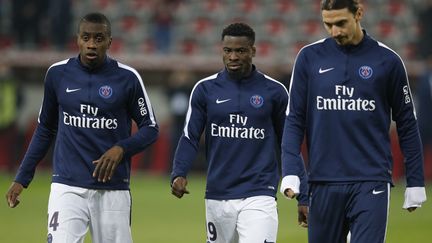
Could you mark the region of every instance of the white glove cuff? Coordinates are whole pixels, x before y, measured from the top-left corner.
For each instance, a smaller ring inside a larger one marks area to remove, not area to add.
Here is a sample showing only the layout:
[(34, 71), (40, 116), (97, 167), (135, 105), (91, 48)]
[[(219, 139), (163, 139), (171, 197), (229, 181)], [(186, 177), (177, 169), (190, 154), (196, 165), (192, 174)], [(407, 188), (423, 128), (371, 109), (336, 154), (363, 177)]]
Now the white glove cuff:
[(421, 204), (426, 201), (426, 196), (425, 187), (407, 187), (405, 191), (405, 198), (403, 206), (404, 210), (405, 209), (412, 207), (421, 207)]
[(299, 194), (300, 182), (300, 180), (298, 176), (292, 175), (288, 175), (283, 178), (281, 183), (280, 192), (287, 198), (292, 199), (288, 197), (284, 193), (286, 189), (290, 189), (297, 195)]

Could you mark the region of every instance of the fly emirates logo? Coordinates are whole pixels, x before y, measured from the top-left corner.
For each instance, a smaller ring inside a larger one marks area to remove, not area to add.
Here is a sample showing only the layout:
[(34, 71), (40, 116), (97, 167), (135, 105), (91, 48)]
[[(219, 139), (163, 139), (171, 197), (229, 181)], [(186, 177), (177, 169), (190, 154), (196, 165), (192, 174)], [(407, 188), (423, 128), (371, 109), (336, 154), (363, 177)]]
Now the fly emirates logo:
[(104, 117), (97, 117), (99, 107), (94, 107), (90, 105), (80, 104), (80, 113), (82, 113), (82, 116), (74, 116), (70, 115), (66, 112), (63, 112), (64, 118), (63, 116), (63, 121), (65, 125), (82, 128), (103, 129), (116, 129), (118, 126), (117, 119), (111, 119)]
[(211, 123), (211, 135), (214, 137), (239, 138), (246, 139), (265, 139), (265, 129), (261, 128), (247, 127), (248, 116), (243, 116), (236, 114), (229, 114), (229, 119), (231, 126), (220, 126), (214, 123)]
[(360, 98), (353, 98), (355, 89), (353, 87), (349, 87), (342, 85), (335, 85), (335, 92), (336, 98), (331, 98), (320, 96), (316, 96), (316, 106), (318, 110), (331, 110), (352, 111), (374, 111), (376, 107), (375, 100), (368, 100)]

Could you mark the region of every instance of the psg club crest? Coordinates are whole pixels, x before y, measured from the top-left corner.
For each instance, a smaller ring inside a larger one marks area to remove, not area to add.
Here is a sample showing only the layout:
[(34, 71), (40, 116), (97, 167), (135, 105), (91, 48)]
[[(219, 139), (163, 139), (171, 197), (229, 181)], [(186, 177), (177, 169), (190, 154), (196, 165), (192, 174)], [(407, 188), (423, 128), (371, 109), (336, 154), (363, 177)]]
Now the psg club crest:
[(360, 77), (364, 79), (368, 79), (372, 76), (373, 72), (372, 68), (368, 66), (361, 66), (359, 69), (359, 73)]
[(99, 90), (99, 95), (103, 98), (107, 99), (111, 97), (113, 93), (113, 91), (111, 87), (107, 85), (100, 87)]
[(250, 102), (252, 106), (256, 108), (260, 108), (263, 104), (264, 100), (262, 96), (258, 95), (254, 95), (250, 98)]

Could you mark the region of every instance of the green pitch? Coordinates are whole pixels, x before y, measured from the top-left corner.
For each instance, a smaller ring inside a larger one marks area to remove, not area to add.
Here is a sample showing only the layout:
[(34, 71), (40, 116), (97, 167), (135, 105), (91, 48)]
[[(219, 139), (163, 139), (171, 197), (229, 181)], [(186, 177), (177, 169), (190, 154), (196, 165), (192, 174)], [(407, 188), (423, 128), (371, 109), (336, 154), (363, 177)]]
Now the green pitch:
[[(189, 180), (189, 190), (191, 194), (187, 195), (182, 199), (178, 199), (170, 194), (169, 181), (168, 177), (145, 174), (137, 174), (132, 176), (132, 230), (134, 242), (141, 243), (149, 242), (156, 243), (190, 243), (205, 242), (204, 195), (204, 176), (192, 176)], [(50, 181), (49, 174), (41, 172), (36, 174), (35, 178), (30, 186), (21, 196), (21, 204), (15, 209), (8, 208), (4, 196), (13, 176), (6, 174), (0, 174), (0, 191), (3, 196), (3, 201), (0, 205), (0, 242), (10, 243), (46, 242), (46, 212)], [(432, 222), (432, 200), (427, 201), (424, 206), (413, 213), (409, 213), (401, 208), (403, 200), (403, 185), (398, 185), (392, 192), (387, 242), (396, 243), (432, 242), (432, 234), (430, 229)], [(278, 196), (279, 220), (278, 242), (307, 242), (306, 230), (297, 226), (296, 220), (297, 216), (296, 202), (286, 200)], [(431, 194), (429, 185), (427, 190), (429, 198)], [(87, 236), (86, 243), (90, 243), (91, 239)]]

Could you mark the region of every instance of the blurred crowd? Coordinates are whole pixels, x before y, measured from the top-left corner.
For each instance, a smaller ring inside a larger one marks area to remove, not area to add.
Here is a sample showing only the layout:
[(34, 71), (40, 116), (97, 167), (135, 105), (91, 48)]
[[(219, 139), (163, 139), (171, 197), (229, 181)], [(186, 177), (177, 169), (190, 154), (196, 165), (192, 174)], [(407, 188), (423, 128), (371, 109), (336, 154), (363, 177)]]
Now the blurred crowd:
[[(60, 52), (76, 50), (74, 31), (78, 17), (89, 11), (101, 11), (112, 19), (114, 38), (113, 45), (110, 51), (119, 52), (141, 53), (145, 55), (161, 55), (178, 54), (186, 56), (197, 54), (213, 55), (218, 52), (219, 30), (228, 23), (234, 21), (244, 21), (250, 23), (257, 31), (257, 59), (269, 57), (276, 61), (288, 58), (293, 59), (299, 48), (305, 44), (325, 36), (322, 26), (318, 0), (132, 0), (0, 0), (0, 51), (11, 51), (34, 50), (39, 51), (52, 50)], [(425, 149), (425, 168), (427, 178), (432, 181), (432, 27), (432, 0), (364, 0), (368, 16), (365, 28), (398, 52), (406, 62), (419, 61), (422, 65), (421, 73), (410, 73), (411, 86), (415, 98), (422, 139)], [(35, 123), (38, 111), (33, 97), (39, 97), (39, 103), (42, 96), (30, 86), (16, 67), (8, 65), (7, 60), (0, 59), (0, 170), (14, 171), (18, 165)], [(164, 173), (169, 171), (171, 156), (182, 130), (190, 92), (195, 82), (204, 77), (204, 74), (186, 68), (182, 70), (174, 70), (162, 73), (164, 81), (159, 84), (150, 83), (149, 91), (162, 96), (155, 105), (163, 114), (158, 117), (162, 125), (161, 139), (145, 154), (136, 155), (134, 169), (148, 169)], [(288, 86), (289, 76), (288, 72), (282, 72), (276, 64), (274, 69), (267, 71)], [(395, 161), (403, 171), (403, 159), (395, 153)], [(30, 118), (20, 114), (27, 110), (29, 105), (33, 105)], [(38, 82), (37, 86), (42, 87), (43, 74), (35, 78)], [(50, 157), (41, 163), (50, 166)], [(197, 164), (197, 170), (206, 166)], [(147, 78), (146, 70), (141, 70)]]
[[(112, 52), (137, 52), (145, 54), (183, 54), (187, 55), (216, 53), (219, 41), (219, 30), (228, 23), (235, 21), (244, 21), (253, 26), (259, 37), (256, 44), (261, 57), (268, 57), (278, 60), (295, 55), (300, 47), (325, 35), (321, 22), (319, 0), (0, 0), (0, 49), (76, 50), (72, 28), (76, 25), (78, 17), (89, 11), (102, 11), (112, 20), (115, 41), (111, 49)], [(387, 40), (386, 44), (395, 49), (407, 59), (415, 58), (416, 44), (419, 34), (419, 27), (416, 16), (427, 4), (427, 0), (362, 0), (368, 14), (364, 24), (370, 34), (379, 39)]]

